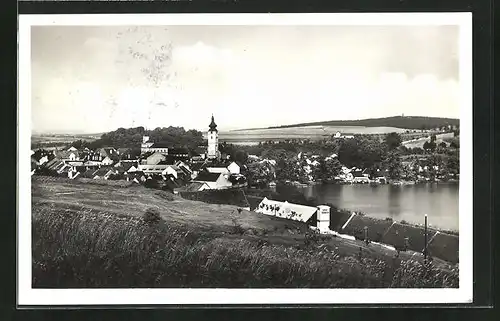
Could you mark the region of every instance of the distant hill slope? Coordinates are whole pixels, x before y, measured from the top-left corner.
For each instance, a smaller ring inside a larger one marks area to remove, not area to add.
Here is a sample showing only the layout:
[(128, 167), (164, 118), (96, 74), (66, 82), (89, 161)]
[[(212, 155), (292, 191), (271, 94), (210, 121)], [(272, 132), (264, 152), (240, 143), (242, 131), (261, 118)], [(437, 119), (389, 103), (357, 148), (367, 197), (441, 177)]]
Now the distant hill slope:
[[(288, 128), (310, 126), (352, 126), (375, 127), (393, 127), (407, 129), (428, 129), (450, 125), (455, 126), (459, 126), (459, 119), (416, 116), (395, 116), (393, 117), (378, 118), (355, 120), (341, 120), (327, 121), (303, 123), (288, 125), (269, 127), (265, 129)], [(262, 128), (252, 128), (255, 129), (264, 129)]]

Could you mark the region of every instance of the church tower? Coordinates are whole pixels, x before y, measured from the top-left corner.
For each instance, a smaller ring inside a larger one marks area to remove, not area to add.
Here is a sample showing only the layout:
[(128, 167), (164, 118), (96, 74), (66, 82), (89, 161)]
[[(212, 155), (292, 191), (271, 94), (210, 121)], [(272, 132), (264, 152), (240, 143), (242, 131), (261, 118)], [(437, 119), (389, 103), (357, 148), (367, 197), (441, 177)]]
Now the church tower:
[(218, 147), (218, 134), (217, 125), (215, 124), (213, 115), (212, 115), (207, 136), (208, 140), (207, 159), (220, 159), (220, 153)]

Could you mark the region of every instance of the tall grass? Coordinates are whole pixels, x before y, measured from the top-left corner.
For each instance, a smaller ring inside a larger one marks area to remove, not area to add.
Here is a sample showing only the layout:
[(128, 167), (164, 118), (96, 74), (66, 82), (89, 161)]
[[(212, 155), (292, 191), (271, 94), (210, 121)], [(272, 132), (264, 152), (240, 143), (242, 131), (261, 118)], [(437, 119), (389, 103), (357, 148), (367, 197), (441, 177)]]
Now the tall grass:
[(272, 244), (244, 239), (239, 236), (228, 237), (190, 230), (181, 226), (170, 225), (162, 220), (156, 223), (146, 222), (141, 218), (93, 212), (84, 209), (67, 211), (44, 205), (38, 205), (33, 210), (33, 286), (45, 288), (106, 287), (261, 287), (363, 288), (368, 287), (458, 287), (458, 271), (445, 272), (413, 262), (396, 263), (392, 265), (380, 260), (363, 257), (342, 257), (323, 246), (299, 248)]

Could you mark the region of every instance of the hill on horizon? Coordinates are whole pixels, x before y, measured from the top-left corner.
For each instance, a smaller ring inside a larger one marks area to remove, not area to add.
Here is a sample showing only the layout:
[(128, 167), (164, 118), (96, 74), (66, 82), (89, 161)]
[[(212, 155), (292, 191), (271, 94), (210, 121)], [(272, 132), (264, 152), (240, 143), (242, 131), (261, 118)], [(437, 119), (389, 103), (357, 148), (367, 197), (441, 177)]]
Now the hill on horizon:
[(310, 126), (350, 126), (373, 127), (392, 127), (404, 129), (428, 129), (450, 125), (455, 126), (459, 126), (459, 119), (451, 118), (430, 117), (420, 116), (392, 116), (394, 117), (375, 118), (355, 120), (341, 120), (325, 121), (302, 123), (261, 128), (253, 128), (233, 130), (234, 131), (254, 130), (263, 129), (271, 129), (288, 128)]

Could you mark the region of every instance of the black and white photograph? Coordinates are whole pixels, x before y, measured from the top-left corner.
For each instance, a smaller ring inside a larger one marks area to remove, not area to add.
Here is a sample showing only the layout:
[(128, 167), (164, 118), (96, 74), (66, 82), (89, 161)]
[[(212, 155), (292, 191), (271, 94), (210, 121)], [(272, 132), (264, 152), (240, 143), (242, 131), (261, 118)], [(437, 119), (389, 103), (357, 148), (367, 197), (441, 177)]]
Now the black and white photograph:
[(466, 303), (472, 301), (472, 57), (471, 15), (467, 13), (391, 14), (243, 14), (55, 15), (19, 16), (19, 56), (18, 187), (19, 201), (19, 303), (33, 305), (126, 304)]

